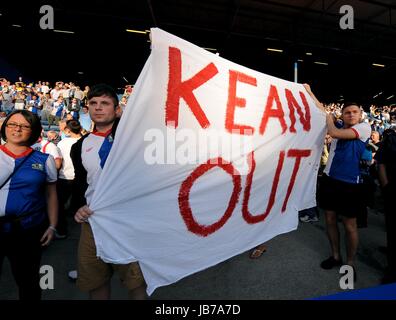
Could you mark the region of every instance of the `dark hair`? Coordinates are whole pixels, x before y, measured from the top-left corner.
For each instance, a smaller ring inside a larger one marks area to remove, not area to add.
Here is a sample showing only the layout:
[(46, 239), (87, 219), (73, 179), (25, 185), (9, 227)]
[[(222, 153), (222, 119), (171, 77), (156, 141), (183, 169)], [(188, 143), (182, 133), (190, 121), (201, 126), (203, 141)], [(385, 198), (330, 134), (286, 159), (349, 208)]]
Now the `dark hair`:
[(42, 130), (42, 126), (40, 120), (37, 115), (27, 110), (16, 110), (9, 114), (3, 123), (1, 129), (1, 135), (6, 142), (7, 137), (6, 136), (6, 126), (9, 120), (12, 116), (17, 114), (21, 114), (30, 125), (31, 127), (31, 134), (27, 142), (27, 145), (30, 146), (34, 144), (39, 138), (41, 134)]
[(115, 109), (118, 106), (119, 102), (118, 97), (114, 89), (106, 84), (97, 84), (92, 87), (88, 92), (87, 97), (88, 101), (93, 98), (96, 97), (107, 96), (113, 99)]
[(75, 134), (79, 134), (81, 132), (82, 128), (78, 120), (73, 119), (71, 120), (66, 121), (66, 128), (68, 128), (71, 132)]
[(341, 111), (342, 111), (346, 108), (350, 106), (354, 105), (358, 107), (360, 109), (361, 106), (358, 103), (349, 101), (350, 102), (345, 102), (343, 106), (342, 107)]

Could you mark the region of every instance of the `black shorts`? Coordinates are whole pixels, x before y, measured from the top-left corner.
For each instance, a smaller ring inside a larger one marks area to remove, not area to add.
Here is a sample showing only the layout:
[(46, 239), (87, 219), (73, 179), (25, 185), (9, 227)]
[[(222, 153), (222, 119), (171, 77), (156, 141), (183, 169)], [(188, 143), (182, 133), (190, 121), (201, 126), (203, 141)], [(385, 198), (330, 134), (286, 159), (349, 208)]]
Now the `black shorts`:
[(334, 211), (338, 214), (350, 218), (355, 218), (365, 209), (364, 192), (362, 185), (349, 183), (334, 179), (324, 174), (320, 183), (319, 200), (319, 205), (323, 210)]

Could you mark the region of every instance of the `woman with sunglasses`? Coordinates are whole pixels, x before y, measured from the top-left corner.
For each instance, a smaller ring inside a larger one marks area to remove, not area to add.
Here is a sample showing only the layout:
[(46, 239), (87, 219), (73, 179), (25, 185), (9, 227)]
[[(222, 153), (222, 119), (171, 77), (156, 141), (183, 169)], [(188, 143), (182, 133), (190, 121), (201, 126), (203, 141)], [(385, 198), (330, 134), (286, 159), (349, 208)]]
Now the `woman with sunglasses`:
[(1, 135), (6, 143), (0, 146), (0, 262), (0, 271), (5, 256), (9, 259), (13, 275), (19, 290), (19, 299), (24, 300), (37, 300), (41, 299), (41, 293), (39, 273), (42, 247), (48, 245), (53, 238), (56, 230), (58, 203), (56, 189), (57, 172), (53, 157), (34, 150), (30, 147), (39, 137), (42, 129), (39, 118), (28, 110), (17, 110), (10, 114), (4, 121), (1, 127)]

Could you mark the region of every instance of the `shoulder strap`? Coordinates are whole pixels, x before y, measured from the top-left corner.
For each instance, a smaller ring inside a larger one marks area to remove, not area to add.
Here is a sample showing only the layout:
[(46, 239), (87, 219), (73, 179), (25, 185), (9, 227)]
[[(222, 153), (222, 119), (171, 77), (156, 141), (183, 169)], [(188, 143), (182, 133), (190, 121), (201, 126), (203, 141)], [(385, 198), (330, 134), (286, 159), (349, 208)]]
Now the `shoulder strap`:
[(8, 177), (2, 184), (0, 187), (0, 189), (3, 188), (12, 177), (22, 166), (27, 160), (35, 151), (33, 149), (32, 152), (27, 155), (21, 162), (18, 166), (15, 167), (13, 171)]

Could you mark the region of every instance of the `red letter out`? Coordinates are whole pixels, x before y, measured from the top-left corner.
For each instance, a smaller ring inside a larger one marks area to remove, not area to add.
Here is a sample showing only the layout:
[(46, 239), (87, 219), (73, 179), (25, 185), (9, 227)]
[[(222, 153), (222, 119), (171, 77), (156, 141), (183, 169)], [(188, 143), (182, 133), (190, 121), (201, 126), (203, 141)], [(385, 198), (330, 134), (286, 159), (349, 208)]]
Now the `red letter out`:
[(203, 129), (209, 127), (210, 123), (193, 93), (193, 91), (205, 83), (217, 74), (218, 70), (213, 63), (208, 64), (207, 66), (188, 80), (182, 81), (182, 66), (181, 53), (179, 49), (174, 47), (169, 47), (169, 79), (167, 92), (166, 111), (166, 126), (174, 126), (176, 129), (178, 125), (179, 105), (180, 98), (184, 99)]
[(246, 179), (246, 187), (245, 187), (243, 203), (242, 208), (242, 213), (243, 217), (247, 223), (251, 224), (261, 222), (259, 221), (264, 221), (270, 212), (273, 206), (275, 201), (276, 193), (279, 182), (280, 175), (282, 170), (285, 156), (285, 151), (281, 151), (279, 157), (278, 164), (276, 170), (268, 203), (265, 212), (259, 215), (253, 216), (249, 211), (248, 206), (253, 176), (256, 164), (254, 158), (254, 151), (249, 154), (248, 163), (251, 163), (252, 165), (250, 169), (249, 174)]
[[(207, 164), (203, 164), (196, 168), (186, 180), (182, 184), (179, 193), (178, 199), (180, 212), (183, 218), (188, 230), (197, 235), (205, 237), (221, 228), (231, 216), (234, 209), (238, 201), (241, 190), (241, 179), (240, 175), (232, 165), (221, 158), (207, 160)], [(216, 222), (211, 225), (200, 225), (194, 218), (189, 201), (190, 193), (193, 183), (201, 176), (211, 169), (216, 166), (220, 167), (230, 175), (232, 176), (234, 188), (227, 208), (223, 216)]]
[(236, 106), (243, 108), (246, 106), (246, 99), (242, 98), (236, 96), (237, 82), (241, 82), (255, 86), (257, 86), (257, 79), (237, 71), (231, 70), (229, 72), (229, 87), (225, 126), (226, 130), (232, 133), (238, 133), (234, 130), (239, 130), (239, 134), (245, 135), (253, 135), (254, 131), (254, 128), (250, 126), (237, 124), (234, 122), (235, 110)]
[(294, 186), (295, 181), (300, 165), (302, 156), (303, 157), (309, 157), (311, 153), (311, 150), (306, 150), (290, 149), (287, 154), (288, 157), (295, 157), (296, 159), (291, 178), (287, 191), (287, 192), (282, 208), (282, 212), (286, 211), (287, 203), (288, 201), (291, 193)]
[(288, 106), (290, 111), (290, 117), (291, 123), (290, 128), (290, 132), (296, 132), (295, 125), (296, 119), (294, 113), (295, 109), (297, 109), (297, 112), (299, 116), (301, 124), (303, 125), (303, 130), (308, 131), (310, 131), (311, 127), (310, 119), (311, 121), (310, 109), (304, 94), (300, 91), (299, 93), (305, 108), (305, 117), (304, 117), (301, 106), (298, 103), (294, 97), (291, 91), (285, 88), (286, 98), (288, 102)]
[[(269, 118), (269, 117), (273, 117), (278, 118), (282, 128), (282, 134), (286, 133), (287, 127), (284, 117), (284, 114), (276, 86), (272, 85), (271, 84), (269, 94), (260, 127), (260, 134), (264, 134)], [(273, 103), (274, 99), (276, 103), (276, 109), (272, 109)]]

